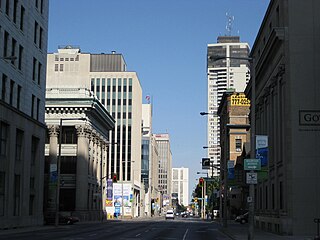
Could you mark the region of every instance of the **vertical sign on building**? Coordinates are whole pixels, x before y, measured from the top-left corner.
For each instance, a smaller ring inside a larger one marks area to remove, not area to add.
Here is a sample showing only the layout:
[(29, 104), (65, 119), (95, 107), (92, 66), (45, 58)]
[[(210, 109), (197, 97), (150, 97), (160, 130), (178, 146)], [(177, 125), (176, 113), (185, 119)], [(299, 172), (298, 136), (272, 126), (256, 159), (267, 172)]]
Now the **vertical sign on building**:
[(259, 180), (268, 178), (267, 177), (268, 163), (268, 136), (264, 135), (256, 135), (256, 158), (261, 160), (261, 171), (260, 171), (258, 176)]

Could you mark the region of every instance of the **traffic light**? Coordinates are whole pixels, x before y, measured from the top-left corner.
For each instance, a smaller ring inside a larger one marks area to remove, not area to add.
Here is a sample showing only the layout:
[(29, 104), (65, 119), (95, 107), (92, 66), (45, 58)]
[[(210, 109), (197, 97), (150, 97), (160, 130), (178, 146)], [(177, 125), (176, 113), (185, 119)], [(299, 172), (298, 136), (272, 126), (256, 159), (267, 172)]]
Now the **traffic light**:
[(203, 187), (204, 185), (204, 179), (203, 178), (199, 178), (199, 187)]
[(118, 174), (114, 173), (112, 179), (113, 183), (116, 183), (117, 181), (117, 175)]

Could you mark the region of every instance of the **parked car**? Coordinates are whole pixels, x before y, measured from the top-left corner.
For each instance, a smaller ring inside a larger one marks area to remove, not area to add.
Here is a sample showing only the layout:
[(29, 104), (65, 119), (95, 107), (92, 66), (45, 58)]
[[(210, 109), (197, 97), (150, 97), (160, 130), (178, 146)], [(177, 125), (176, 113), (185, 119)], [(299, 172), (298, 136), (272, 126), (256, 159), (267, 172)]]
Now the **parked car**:
[(187, 218), (189, 216), (188, 212), (183, 212), (181, 215), (182, 217)]
[(235, 220), (235, 221), (240, 223), (243, 224), (248, 222), (248, 219), (249, 213), (247, 212), (243, 214), (236, 217)]
[[(74, 224), (74, 223), (79, 222), (79, 218), (74, 216), (59, 214), (59, 224), (65, 224), (69, 225)], [(54, 225), (55, 223), (55, 214), (47, 214), (45, 217), (45, 224), (50, 225)]]
[(166, 213), (165, 217), (166, 221), (168, 219), (174, 219), (175, 218), (173, 210), (168, 210)]

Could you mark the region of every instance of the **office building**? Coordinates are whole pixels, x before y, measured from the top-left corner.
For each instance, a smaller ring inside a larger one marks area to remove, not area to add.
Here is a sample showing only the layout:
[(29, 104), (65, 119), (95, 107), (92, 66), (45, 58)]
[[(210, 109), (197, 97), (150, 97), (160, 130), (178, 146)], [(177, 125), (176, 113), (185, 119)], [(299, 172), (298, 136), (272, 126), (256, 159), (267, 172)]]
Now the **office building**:
[(189, 168), (186, 168), (182, 167), (180, 168), (172, 168), (172, 200), (173, 202), (175, 198), (176, 203), (180, 205), (182, 205), (186, 207), (189, 205)]
[[(248, 57), (249, 47), (247, 43), (242, 43), (239, 36), (219, 36), (216, 43), (207, 45), (207, 55), (208, 59), (207, 64), (207, 85), (208, 107), (207, 111), (208, 115), (207, 128), (207, 137), (208, 155), (213, 165), (219, 165), (221, 152), (220, 146), (219, 125), (219, 118), (217, 115), (219, 105), (224, 92), (228, 89), (234, 89), (239, 92), (243, 92), (249, 79), (249, 66), (247, 60), (231, 59), (228, 57)], [(214, 176), (219, 176), (219, 170), (216, 168), (207, 171)], [(217, 60), (214, 58), (218, 56), (225, 58)]]
[(258, 184), (255, 189), (255, 215), (254, 219), (256, 227), (281, 234), (300, 236), (315, 236), (317, 227), (313, 220), (320, 217), (319, 171), (320, 167), (319, 136), (320, 127), (319, 114), (319, 96), (320, 88), (318, 76), (320, 60), (320, 50), (319, 46), (320, 38), (319, 18), (320, 2), (312, 0), (271, 0), (256, 38), (250, 55), (256, 60), (254, 65), (256, 76), (255, 87), (250, 80), (246, 92), (250, 100), (253, 86), (256, 90), (254, 101), (256, 109), (255, 114), (256, 123), (255, 128), (256, 135), (266, 136), (267, 161), (265, 162), (266, 174), (258, 178)]
[(44, 121), (45, 108), (46, 64), (46, 57), (48, 26), (48, 0), (28, 1), (0, 1), (0, 134), (1, 138), (0, 151), (0, 229), (39, 225), (43, 225), (43, 183), (44, 153), (44, 144), (46, 127)]
[(160, 203), (162, 208), (163, 207), (167, 208), (171, 206), (171, 189), (172, 183), (171, 185), (172, 175), (172, 155), (170, 145), (170, 137), (168, 133), (164, 133), (166, 134), (154, 134), (155, 139), (158, 146), (159, 160), (158, 184), (158, 187), (161, 194), (161, 199)]
[[(130, 209), (125, 208), (123, 215), (127, 215), (127, 217), (136, 217), (141, 213), (140, 209), (141, 167), (141, 148), (142, 102), (142, 89), (136, 72), (132, 72), (126, 71), (126, 64), (122, 55), (115, 52), (108, 54), (98, 54), (82, 53), (79, 46), (60, 46), (57, 53), (52, 53), (48, 54), (48, 66), (47, 75), (48, 83), (47, 88), (64, 88), (68, 87), (79, 88), (89, 88), (115, 120), (115, 129), (109, 133), (110, 149), (108, 159), (107, 168), (108, 178), (112, 178), (116, 174), (119, 183), (130, 184), (132, 192), (127, 196), (132, 196)], [(119, 211), (121, 215), (123, 208), (113, 208), (108, 211)]]

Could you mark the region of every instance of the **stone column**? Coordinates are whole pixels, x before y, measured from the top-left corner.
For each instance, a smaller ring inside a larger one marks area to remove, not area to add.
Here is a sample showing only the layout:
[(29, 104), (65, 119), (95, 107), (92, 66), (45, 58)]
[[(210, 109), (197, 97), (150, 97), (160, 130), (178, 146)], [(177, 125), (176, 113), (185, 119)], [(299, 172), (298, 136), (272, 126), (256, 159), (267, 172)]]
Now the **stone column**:
[(56, 210), (56, 204), (57, 184), (57, 165), (58, 143), (59, 127), (56, 125), (49, 125), (51, 126), (48, 126), (50, 141), (49, 139), (49, 157), (50, 161), (49, 170), (48, 178), (49, 176), (48, 197), (47, 208), (48, 212), (55, 212)]
[(87, 210), (88, 192), (88, 168), (89, 152), (89, 148), (88, 131), (86, 127), (82, 125), (78, 125), (77, 127), (76, 125), (78, 139), (77, 152), (77, 162), (76, 185), (76, 210), (80, 211), (83, 210)]

